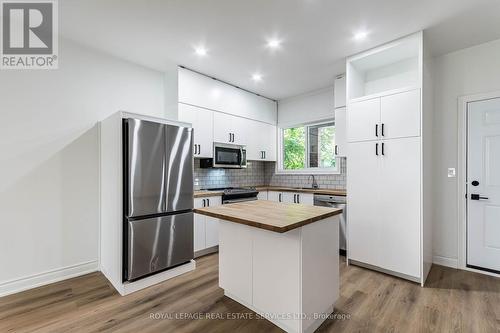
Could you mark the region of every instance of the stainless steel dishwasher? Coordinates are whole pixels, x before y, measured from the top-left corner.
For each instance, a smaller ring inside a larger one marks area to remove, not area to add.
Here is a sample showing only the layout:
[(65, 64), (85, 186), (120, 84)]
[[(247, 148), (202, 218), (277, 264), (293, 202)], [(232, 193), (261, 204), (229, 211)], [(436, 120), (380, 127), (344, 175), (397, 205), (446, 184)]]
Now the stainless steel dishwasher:
[(346, 197), (342, 196), (323, 195), (315, 194), (314, 197), (314, 206), (322, 206), (326, 207), (339, 208), (343, 209), (343, 213), (340, 217), (339, 230), (339, 242), (340, 254), (346, 255), (346, 228), (347, 206)]

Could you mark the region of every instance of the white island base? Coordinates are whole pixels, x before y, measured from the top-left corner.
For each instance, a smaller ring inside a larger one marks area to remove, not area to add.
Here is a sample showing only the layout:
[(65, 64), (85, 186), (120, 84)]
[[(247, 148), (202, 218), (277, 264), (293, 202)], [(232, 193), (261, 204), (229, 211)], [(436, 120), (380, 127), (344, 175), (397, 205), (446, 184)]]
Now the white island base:
[(279, 233), (228, 221), (220, 220), (219, 233), (219, 284), (227, 296), (259, 314), (287, 332), (314, 332), (334, 309), (334, 304), (339, 296), (339, 225), (338, 216), (333, 216), (283, 233)]

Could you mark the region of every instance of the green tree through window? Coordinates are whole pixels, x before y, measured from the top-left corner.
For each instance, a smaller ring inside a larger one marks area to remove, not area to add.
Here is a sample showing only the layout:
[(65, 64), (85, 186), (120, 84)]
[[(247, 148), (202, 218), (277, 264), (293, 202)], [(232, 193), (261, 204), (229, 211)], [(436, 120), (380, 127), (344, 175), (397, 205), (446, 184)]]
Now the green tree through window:
[(288, 128), (283, 131), (284, 158), (283, 165), (284, 169), (289, 170), (303, 169), (305, 166), (306, 147), (305, 144), (305, 127), (298, 127), (294, 128)]
[(335, 126), (333, 122), (330, 122), (283, 129), (283, 170), (294, 170), (318, 168), (325, 169), (330, 169), (335, 168), (336, 164), (335, 147)]

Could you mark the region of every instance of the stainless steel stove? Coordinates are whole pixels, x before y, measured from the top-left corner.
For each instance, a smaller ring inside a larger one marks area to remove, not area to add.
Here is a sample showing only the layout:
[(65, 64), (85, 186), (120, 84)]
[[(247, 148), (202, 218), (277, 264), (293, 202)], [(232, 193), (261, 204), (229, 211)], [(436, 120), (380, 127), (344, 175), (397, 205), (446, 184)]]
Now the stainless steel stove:
[(230, 187), (226, 188), (216, 188), (204, 189), (210, 191), (223, 191), (222, 200), (222, 204), (227, 204), (239, 202), (250, 201), (257, 200), (257, 196), (259, 192), (253, 187), (243, 187), (239, 188)]

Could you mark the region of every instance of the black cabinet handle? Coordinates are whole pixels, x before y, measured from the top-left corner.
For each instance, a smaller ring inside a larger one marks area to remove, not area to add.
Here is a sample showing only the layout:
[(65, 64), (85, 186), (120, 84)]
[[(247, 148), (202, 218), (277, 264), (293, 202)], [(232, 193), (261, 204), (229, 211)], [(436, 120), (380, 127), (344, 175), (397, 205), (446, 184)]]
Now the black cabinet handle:
[(335, 145), (335, 155), (338, 155), (338, 147), (339, 146)]
[(194, 155), (197, 155), (197, 146), (195, 143), (194, 148)]
[(279, 193), (279, 202), (283, 201), (282, 200), (282, 197), (281, 199), (282, 195), (283, 194)]
[(264, 159), (266, 159), (266, 151), (264, 151)]
[(375, 132), (377, 138), (378, 136), (378, 124), (376, 124), (375, 127)]
[(296, 194), (294, 194), (294, 203), (296, 203)]
[(385, 129), (385, 125), (386, 124), (382, 123), (381, 131), (381, 135), (384, 136), (385, 136), (385, 132), (384, 127)]
[(385, 143), (382, 143), (382, 155), (385, 155), (384, 148), (385, 147)]
[(210, 206), (210, 201), (211, 200), (207, 199), (208, 205), (209, 208)]
[(206, 207), (206, 199), (201, 200), (203, 201), (203, 207)]
[(201, 146), (202, 145), (198, 144), (198, 155), (202, 154), (201, 153)]
[(297, 203), (300, 203), (300, 194), (297, 194)]
[(380, 155), (379, 154), (378, 151), (378, 147), (379, 145), (377, 142), (376, 144), (376, 156)]

